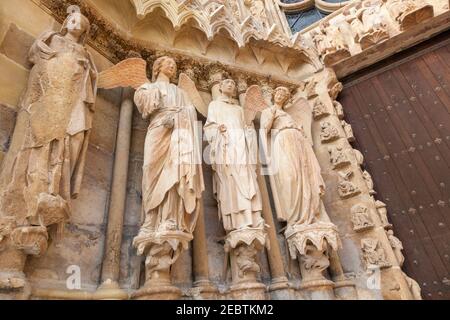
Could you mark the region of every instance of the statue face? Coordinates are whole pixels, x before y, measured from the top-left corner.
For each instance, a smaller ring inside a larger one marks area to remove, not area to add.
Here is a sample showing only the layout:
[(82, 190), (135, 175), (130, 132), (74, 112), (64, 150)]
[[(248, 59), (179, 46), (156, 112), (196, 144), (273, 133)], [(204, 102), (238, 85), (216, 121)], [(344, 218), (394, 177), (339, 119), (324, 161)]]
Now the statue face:
[(73, 13), (70, 18), (67, 24), (67, 32), (73, 36), (77, 38), (79, 38), (82, 34), (86, 32), (88, 28), (85, 21), (81, 15), (80, 13)]
[(175, 75), (177, 70), (177, 66), (175, 61), (171, 58), (168, 58), (163, 61), (161, 65), (160, 72), (161, 73), (165, 75), (169, 78), (173, 78)]
[(274, 97), (274, 102), (279, 105), (284, 105), (289, 98), (289, 94), (284, 90), (280, 89), (282, 90), (276, 90)]
[(223, 81), (220, 88), (222, 93), (223, 94), (229, 97), (232, 97), (234, 94), (236, 89), (236, 85), (234, 81), (231, 79), (227, 79)]

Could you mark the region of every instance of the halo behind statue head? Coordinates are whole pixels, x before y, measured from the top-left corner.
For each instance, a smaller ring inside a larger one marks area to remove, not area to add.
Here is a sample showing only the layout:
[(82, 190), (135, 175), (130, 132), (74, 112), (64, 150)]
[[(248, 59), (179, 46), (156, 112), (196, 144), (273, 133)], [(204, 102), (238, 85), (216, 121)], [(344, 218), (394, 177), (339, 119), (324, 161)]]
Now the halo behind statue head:
[(80, 38), (80, 42), (83, 46), (86, 43), (89, 35), (90, 29), (90, 22), (87, 17), (84, 16), (81, 12), (79, 7), (75, 5), (72, 5), (68, 7), (67, 11), (68, 15), (64, 22), (63, 21), (62, 27), (60, 33), (64, 36), (67, 34), (68, 30), (67, 26), (71, 20), (72, 19), (76, 19), (78, 23), (82, 26), (84, 23), (85, 29), (83, 33)]

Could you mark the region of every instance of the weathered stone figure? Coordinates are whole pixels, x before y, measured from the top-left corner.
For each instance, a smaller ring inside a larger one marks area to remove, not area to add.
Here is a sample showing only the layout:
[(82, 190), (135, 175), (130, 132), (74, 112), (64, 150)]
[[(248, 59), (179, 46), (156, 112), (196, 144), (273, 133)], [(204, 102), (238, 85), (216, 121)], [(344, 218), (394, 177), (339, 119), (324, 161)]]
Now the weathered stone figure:
[(186, 250), (197, 221), (199, 203), (204, 187), (201, 163), (201, 148), (199, 144), (199, 133), (196, 126), (196, 111), (186, 93), (180, 88), (169, 81), (176, 75), (177, 65), (171, 57), (161, 57), (154, 62), (153, 69), (153, 82), (144, 84), (136, 91), (135, 102), (144, 119), (151, 119), (145, 142), (142, 190), (144, 220), (139, 233), (133, 241), (138, 250), (138, 254), (146, 254), (146, 287), (153, 285), (170, 285), (170, 267), (177, 259), (182, 250)]
[[(262, 216), (262, 200), (260, 191), (257, 181), (256, 165), (257, 145), (257, 136), (252, 122), (247, 122), (244, 114), (244, 110), (233, 98), (236, 88), (235, 82), (230, 79), (222, 80), (220, 88), (221, 96), (209, 105), (208, 116), (204, 131), (210, 145), (210, 158), (214, 173), (213, 179), (214, 191), (218, 204), (218, 211), (227, 235), (225, 241), (225, 250), (230, 253), (233, 284), (231, 289), (236, 298), (265, 298), (265, 286), (257, 281), (260, 270), (257, 260), (257, 251), (262, 250), (266, 244), (265, 222)], [(254, 290), (252, 295), (250, 290)]]
[(251, 126), (246, 126), (244, 119), (244, 109), (233, 100), (233, 95), (236, 89), (235, 81), (228, 79), (222, 82), (220, 90), (222, 94), (217, 101), (213, 101), (209, 106), (208, 117), (205, 127), (205, 134), (211, 146), (211, 161), (214, 171), (214, 181), (215, 191), (219, 205), (220, 216), (226, 231), (238, 230), (247, 227), (264, 227), (264, 222), (261, 215), (262, 208), (261, 197), (256, 178), (256, 163), (255, 159), (257, 145), (255, 129)]
[[(304, 127), (301, 117), (307, 117), (307, 111), (311, 112), (309, 107), (300, 111), (302, 105), (295, 103), (289, 105), (290, 91), (285, 87), (280, 87), (275, 90), (274, 99), (274, 104), (262, 112), (260, 123), (262, 131), (262, 143), (270, 170), (271, 187), (278, 219), (287, 223), (287, 227), (285, 233), (291, 257), (300, 261), (300, 267), (303, 283), (310, 283), (319, 281), (323, 286), (324, 272), (329, 266), (329, 251), (337, 250), (339, 242), (336, 228), (329, 220), (324, 210), (321, 198), (325, 191), (325, 184), (321, 174), (321, 168), (311, 144), (304, 130), (311, 130)], [(328, 287), (325, 291), (330, 291)]]
[(264, 135), (262, 141), (264, 141), (264, 148), (273, 170), (272, 180), (274, 185), (272, 190), (279, 220), (287, 222), (289, 227), (295, 224), (313, 224), (320, 213), (320, 201), (325, 189), (325, 184), (321, 175), (321, 169), (311, 145), (304, 135), (303, 131), (296, 123), (288, 113), (283, 110), (290, 97), (290, 91), (284, 87), (280, 87), (275, 90), (274, 105), (263, 111), (260, 122)]
[(90, 28), (89, 20), (80, 13), (78, 7), (69, 7), (72, 11), (64, 22), (59, 32), (49, 31), (42, 34), (33, 44), (29, 53), (29, 60), (33, 63), (26, 91), (19, 105), (27, 115), (27, 125), (22, 147), (17, 155), (11, 172), (1, 172), (1, 181), (5, 182), (0, 198), (0, 219), (11, 225), (9, 236), (4, 234), (7, 250), (0, 251), (0, 287), (9, 287), (11, 276), (2, 272), (3, 264), (8, 264), (7, 269), (18, 271), (12, 277), (23, 277), (22, 271), (25, 260), (25, 254), (40, 255), (45, 251), (47, 244), (47, 227), (57, 224), (61, 228), (70, 215), (70, 201), (79, 195), (94, 110), (97, 72), (93, 61), (85, 46)]

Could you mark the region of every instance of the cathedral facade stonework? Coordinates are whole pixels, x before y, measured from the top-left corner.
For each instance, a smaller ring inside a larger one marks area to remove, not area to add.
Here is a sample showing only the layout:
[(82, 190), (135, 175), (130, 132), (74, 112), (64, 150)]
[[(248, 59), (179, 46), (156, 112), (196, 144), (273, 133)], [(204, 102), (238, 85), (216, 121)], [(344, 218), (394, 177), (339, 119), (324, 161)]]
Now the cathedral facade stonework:
[(346, 105), (336, 101), (343, 88), (340, 79), (446, 30), (450, 23), (450, 12), (448, 0), (352, 0), (324, 18), (293, 34), (284, 14), (293, 8), (279, 0), (188, 1), (128, 0), (21, 0), (0, 3), (0, 299), (142, 299), (261, 299), (351, 300), (368, 299), (421, 299), (421, 286), (401, 269), (405, 260), (402, 243), (395, 235), (396, 226), (389, 223), (386, 205), (380, 201), (370, 172), (364, 166), (364, 154), (352, 145), (358, 140), (345, 116)]

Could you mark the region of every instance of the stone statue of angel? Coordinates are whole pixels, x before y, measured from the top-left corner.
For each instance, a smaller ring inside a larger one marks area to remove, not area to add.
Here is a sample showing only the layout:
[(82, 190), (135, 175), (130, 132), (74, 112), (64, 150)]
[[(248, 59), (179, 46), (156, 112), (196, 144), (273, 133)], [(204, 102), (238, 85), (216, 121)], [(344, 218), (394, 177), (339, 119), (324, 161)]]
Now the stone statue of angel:
[(296, 224), (310, 224), (315, 223), (320, 212), (320, 201), (325, 189), (325, 184), (321, 175), (321, 169), (312, 147), (311, 141), (307, 138), (301, 123), (296, 121), (300, 117), (292, 111), (299, 107), (304, 109), (308, 107), (301, 117), (311, 117), (311, 113), (305, 100), (296, 101), (297, 106), (289, 106), (290, 92), (287, 87), (279, 87), (275, 91), (273, 104), (262, 112), (260, 123), (262, 135), (261, 139), (267, 160), (272, 172), (270, 176), (273, 193), (278, 219), (287, 222), (288, 226)]
[(170, 284), (170, 267), (187, 247), (195, 227), (198, 215), (199, 204), (204, 190), (204, 184), (201, 163), (201, 148), (200, 139), (201, 127), (197, 128), (197, 116), (193, 101), (200, 110), (206, 109), (193, 83), (185, 74), (181, 74), (178, 86), (170, 82), (177, 73), (177, 66), (173, 58), (165, 56), (159, 58), (154, 62), (151, 83), (146, 76), (146, 61), (136, 58), (125, 60), (101, 75), (99, 86), (109, 88), (120, 86), (131, 86), (137, 89), (135, 94), (134, 101), (143, 118), (150, 121), (145, 141), (142, 190), (143, 222), (138, 235), (134, 239), (133, 243), (140, 255), (146, 255), (146, 286), (157, 283)]
[[(279, 87), (275, 89), (273, 104), (265, 108), (261, 115), (260, 124), (261, 143), (269, 170), (270, 182), (278, 220), (288, 223), (285, 232), (291, 258), (296, 259), (300, 257), (300, 267), (304, 281), (310, 281), (324, 278), (323, 273), (328, 266), (328, 253), (330, 249), (337, 250), (340, 243), (336, 226), (330, 222), (321, 199), (325, 191), (325, 184), (321, 174), (321, 168), (313, 149), (313, 144), (311, 128), (313, 114), (312, 109), (306, 100), (301, 98), (292, 101), (289, 88)], [(260, 98), (254, 101), (262, 101)]]

